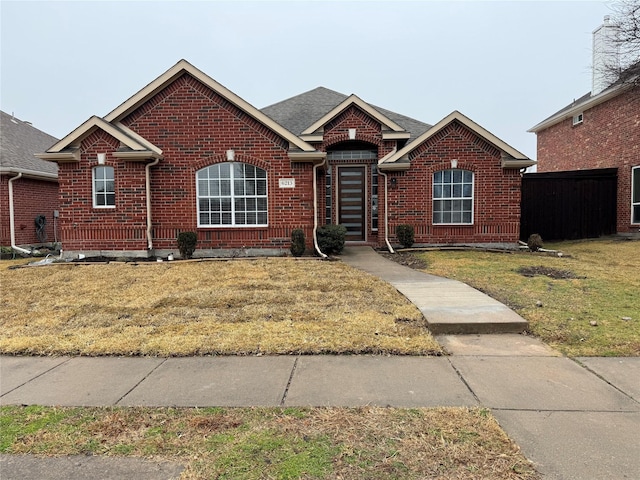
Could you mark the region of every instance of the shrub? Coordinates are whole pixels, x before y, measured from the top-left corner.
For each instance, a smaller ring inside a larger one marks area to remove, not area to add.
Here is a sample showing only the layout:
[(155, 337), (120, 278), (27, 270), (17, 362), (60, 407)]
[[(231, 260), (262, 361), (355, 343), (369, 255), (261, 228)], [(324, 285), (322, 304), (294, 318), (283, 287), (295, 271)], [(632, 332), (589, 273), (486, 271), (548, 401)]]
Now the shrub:
[(178, 247), (182, 258), (187, 259), (191, 258), (195, 250), (197, 242), (197, 234), (194, 232), (180, 232), (177, 239)]
[(534, 251), (538, 251), (541, 248), (543, 248), (543, 241), (540, 235), (538, 234), (531, 234), (528, 239), (527, 244), (530, 250), (536, 252)]
[(304, 233), (302, 229), (297, 228), (292, 231), (291, 236), (291, 245), (290, 250), (293, 256), (298, 257), (302, 256), (305, 251), (305, 237)]
[(406, 248), (411, 247), (414, 243), (414, 227), (410, 225), (406, 224), (396, 226), (396, 235), (400, 243)]
[(318, 227), (316, 233), (319, 249), (326, 254), (331, 254), (333, 253), (338, 254), (342, 252), (345, 244), (345, 239), (347, 228), (341, 225), (325, 225)]

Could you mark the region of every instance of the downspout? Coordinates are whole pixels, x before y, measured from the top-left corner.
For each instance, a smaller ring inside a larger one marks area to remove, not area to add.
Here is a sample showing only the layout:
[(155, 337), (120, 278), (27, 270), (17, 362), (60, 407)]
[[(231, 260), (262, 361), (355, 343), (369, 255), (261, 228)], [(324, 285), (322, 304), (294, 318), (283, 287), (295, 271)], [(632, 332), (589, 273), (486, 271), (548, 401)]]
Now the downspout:
[(8, 180), (9, 209), (10, 225), (10, 230), (11, 248), (22, 253), (31, 254), (31, 251), (25, 249), (20, 247), (16, 246), (15, 233), (14, 207), (13, 194), (13, 181), (20, 179), (24, 175), (20, 172), (17, 176), (13, 177)]
[(394, 254), (395, 252), (392, 247), (389, 241), (388, 234), (388, 205), (387, 182), (387, 173), (382, 172), (379, 168), (378, 173), (384, 177), (385, 194), (384, 201), (385, 211), (384, 218), (385, 238), (385, 242), (390, 253)]
[(153, 250), (152, 231), (152, 217), (151, 202), (150, 179), (150, 168), (158, 164), (161, 158), (156, 158), (153, 162), (149, 163), (145, 166), (146, 194), (147, 223), (146, 235), (147, 235), (148, 250)]
[[(392, 247), (389, 241), (388, 232), (388, 189), (387, 174), (383, 172), (379, 167), (378, 171), (384, 178), (384, 205), (385, 211), (384, 218), (385, 242), (390, 253), (394, 254), (395, 252)], [(397, 147), (394, 147), (390, 153), (380, 160), (379, 165), (386, 159), (394, 155), (397, 151)]]
[(317, 253), (324, 259), (329, 257), (321, 251), (317, 239), (318, 215), (317, 181), (317, 169), (322, 166), (326, 165), (326, 156), (321, 163), (314, 165), (313, 172), (313, 182), (314, 204), (314, 218), (313, 237), (314, 247)]

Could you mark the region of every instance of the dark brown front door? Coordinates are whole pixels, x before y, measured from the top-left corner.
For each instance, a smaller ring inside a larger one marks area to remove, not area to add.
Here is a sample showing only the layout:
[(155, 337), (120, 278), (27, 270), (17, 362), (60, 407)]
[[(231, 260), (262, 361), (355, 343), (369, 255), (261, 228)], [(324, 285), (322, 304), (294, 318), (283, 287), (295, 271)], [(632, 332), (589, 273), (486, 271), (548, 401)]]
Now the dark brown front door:
[(347, 228), (346, 241), (365, 241), (365, 168), (367, 167), (338, 167), (339, 176), (338, 180), (339, 210), (338, 223)]

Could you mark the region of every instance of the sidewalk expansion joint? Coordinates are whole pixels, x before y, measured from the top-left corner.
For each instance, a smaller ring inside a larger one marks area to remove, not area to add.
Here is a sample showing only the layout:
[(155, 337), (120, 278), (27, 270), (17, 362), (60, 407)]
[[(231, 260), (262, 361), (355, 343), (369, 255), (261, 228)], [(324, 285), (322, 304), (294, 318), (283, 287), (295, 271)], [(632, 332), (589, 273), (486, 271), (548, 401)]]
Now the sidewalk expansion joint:
[(117, 400), (117, 401), (113, 404), (117, 406), (122, 400), (134, 390), (152, 374), (161, 366), (168, 360), (168, 358), (164, 358), (162, 362), (157, 365), (151, 370), (139, 381), (134, 385)]
[(8, 391), (1, 395), (0, 394), (0, 398), (20, 388), (38, 378), (67, 363), (73, 358), (69, 356), (66, 360), (56, 365), (55, 365), (39, 374), (29, 379), (23, 383)]
[(473, 396), (473, 397), (479, 405), (482, 405), (482, 403), (471, 387), (461, 373), (451, 361), (450, 357), (446, 357), (450, 365), (456, 374), (460, 379), (469, 391)]
[(293, 366), (291, 370), (289, 378), (282, 397), (280, 402), (280, 406), (284, 406), (288, 393), (291, 384), (297, 367), (298, 361), (300, 357), (298, 355), (295, 359)]
[(604, 382), (636, 403), (640, 404), (640, 400), (636, 400), (633, 396), (629, 394), (612, 383), (600, 374), (592, 369), (587, 365), (581, 362), (575, 358), (567, 357), (571, 360)]

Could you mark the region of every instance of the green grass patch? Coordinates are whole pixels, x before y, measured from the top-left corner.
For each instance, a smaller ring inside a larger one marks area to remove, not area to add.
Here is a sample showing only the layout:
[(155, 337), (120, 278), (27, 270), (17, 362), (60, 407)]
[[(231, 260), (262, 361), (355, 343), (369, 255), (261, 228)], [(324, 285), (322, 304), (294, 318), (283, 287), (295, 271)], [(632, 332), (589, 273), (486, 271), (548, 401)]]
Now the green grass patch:
[(75, 455), (82, 454), (147, 457), (173, 461), (186, 465), (181, 479), (239, 479), (246, 480), (268, 478), (284, 480), (303, 479), (412, 479), (435, 478), (476, 479), (539, 479), (537, 473), (501, 429), (487, 409), (447, 408), (426, 409), (358, 408), (231, 408), (227, 409), (123, 408), (59, 408), (7, 406), (0, 410), (3, 454)]

